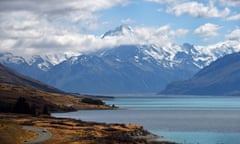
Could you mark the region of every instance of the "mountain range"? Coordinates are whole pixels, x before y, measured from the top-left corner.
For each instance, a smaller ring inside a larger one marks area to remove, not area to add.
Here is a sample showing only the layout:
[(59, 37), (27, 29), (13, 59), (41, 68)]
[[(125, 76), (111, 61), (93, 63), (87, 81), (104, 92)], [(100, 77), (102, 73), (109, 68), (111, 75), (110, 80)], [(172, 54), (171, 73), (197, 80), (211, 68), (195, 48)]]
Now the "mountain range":
[[(69, 55), (64, 54), (60, 55), (37, 55), (25, 57), (26, 56), (19, 56), (9, 53), (0, 53), (0, 62), (5, 65), (19, 72), (54, 86), (65, 91), (83, 93), (94, 94), (139, 93), (155, 93), (164, 88), (165, 86), (173, 81), (184, 80), (190, 78), (201, 69), (217, 59), (229, 54), (240, 51), (239, 49), (223, 43), (208, 47), (196, 46), (186, 43), (182, 45), (172, 44), (168, 47), (160, 46), (156, 44), (141, 44), (139, 41), (139, 44), (131, 44), (121, 45), (88, 53), (77, 53)], [(123, 25), (107, 32), (100, 37), (104, 39), (121, 36), (122, 37), (129, 34), (134, 36), (134, 29), (128, 26)]]
[(239, 84), (240, 78), (240, 53), (235, 53), (233, 54), (227, 55), (222, 58), (219, 59), (212, 63), (208, 66), (199, 71), (198, 73), (188, 80), (182, 81), (174, 82), (168, 85), (165, 90), (164, 90), (159, 94), (164, 94), (185, 95), (240, 95), (240, 82)]

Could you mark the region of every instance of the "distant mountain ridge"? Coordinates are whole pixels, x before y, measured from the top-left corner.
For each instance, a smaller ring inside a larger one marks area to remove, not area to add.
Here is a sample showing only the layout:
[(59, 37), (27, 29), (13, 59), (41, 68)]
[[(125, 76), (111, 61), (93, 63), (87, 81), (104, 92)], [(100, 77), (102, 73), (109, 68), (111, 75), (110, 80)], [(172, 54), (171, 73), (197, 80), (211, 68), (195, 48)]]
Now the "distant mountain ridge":
[(217, 60), (198, 72), (195, 76), (188, 80), (184, 81), (182, 81), (174, 82), (168, 85), (165, 90), (159, 93), (162, 94), (184, 95), (240, 95), (240, 82), (239, 84), (240, 78), (240, 53), (235, 53), (233, 54), (227, 55)]
[(146, 54), (142, 49), (148, 49), (145, 47), (136, 46), (122, 46), (112, 49), (104, 51), (98, 54), (90, 55), (82, 55), (78, 57), (74, 57), (58, 65), (48, 72), (49, 77), (47, 79), (49, 83), (62, 88), (67, 91), (73, 91), (77, 90), (84, 93), (141, 93), (149, 93), (157, 91), (159, 88), (163, 87), (165, 83), (169, 83), (169, 82), (180, 77), (175, 76), (175, 73), (180, 73), (182, 78), (190, 75), (192, 71), (196, 71), (199, 69), (194, 65), (190, 68), (189, 66), (189, 71), (178, 67), (166, 69), (161, 63), (152, 57)]
[[(191, 77), (202, 68), (208, 65), (215, 60), (227, 54), (238, 52), (240, 49), (231, 47), (225, 43), (216, 45), (207, 48), (186, 43), (182, 45), (173, 44), (168, 47), (163, 47), (153, 44), (146, 45), (140, 44), (134, 44), (122, 45), (110, 48), (103, 49), (89, 53), (78, 53), (67, 55), (61, 54), (63, 55), (34, 56), (30, 57), (18, 56), (8, 53), (4, 53), (0, 54), (0, 63), (26, 75), (47, 83), (63, 90), (71, 92), (108, 94), (109, 93), (155, 93), (164, 88), (168, 84), (173, 81), (181, 80), (185, 80)], [(111, 30), (102, 35), (101, 38), (105, 39), (113, 37), (123, 37), (127, 35), (135, 36), (135, 32), (133, 28), (123, 25), (113, 30)]]

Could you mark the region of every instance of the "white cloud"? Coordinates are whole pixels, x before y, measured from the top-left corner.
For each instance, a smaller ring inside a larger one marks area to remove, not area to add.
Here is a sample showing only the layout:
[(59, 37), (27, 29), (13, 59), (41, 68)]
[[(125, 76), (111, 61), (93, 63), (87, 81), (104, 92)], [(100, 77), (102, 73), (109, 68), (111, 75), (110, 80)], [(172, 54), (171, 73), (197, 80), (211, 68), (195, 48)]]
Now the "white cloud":
[(227, 6), (236, 7), (240, 7), (240, 1), (238, 0), (221, 0), (219, 1), (222, 6)]
[(1, 11), (11, 11), (15, 10), (20, 11), (24, 10), (29, 11), (33, 11), (37, 13), (43, 13), (49, 15), (60, 15), (65, 14), (70, 12), (81, 11), (85, 11), (92, 12), (96, 11), (110, 8), (116, 5), (127, 5), (129, 2), (129, 0), (96, 0), (92, 1), (80, 0), (68, 0), (70, 1), (62, 0), (41, 0), (41, 3), (37, 0), (20, 0), (22, 1), (16, 0), (10, 0), (12, 1), (6, 0), (1, 0), (0, 2), (1, 6), (0, 4)]
[[(61, 53), (78, 53), (94, 51), (103, 48), (112, 47), (124, 44), (153, 44), (162, 47), (172, 47), (176, 39), (184, 37), (190, 30), (180, 28), (173, 30), (170, 25), (166, 25), (159, 27), (147, 27), (141, 26), (133, 28), (133, 33), (126, 33), (122, 36), (114, 36), (102, 39), (101, 37), (89, 34), (82, 34), (82, 30), (97, 29), (105, 24), (97, 22), (100, 16), (98, 12), (99, 11), (111, 8), (118, 5), (126, 6), (132, 0), (60, 0), (41, 0), (41, 2), (37, 0), (0, 0), (0, 52), (12, 52), (18, 55), (50, 54)], [(186, 7), (187, 10), (179, 10), (177, 13), (177, 8), (183, 6), (187, 3), (179, 3), (187, 0), (181, 0), (177, 1), (173, 0), (145, 0), (148, 1), (162, 3), (167, 3), (175, 8), (176, 10), (169, 11), (172, 13), (187, 14), (195, 16), (210, 17), (224, 17), (228, 15), (228, 9), (221, 11), (212, 4), (206, 5), (195, 2), (195, 6), (199, 6), (200, 10)], [(195, 30), (195, 32), (207, 40), (218, 35), (219, 26), (216, 25), (211, 27), (211, 24), (207, 24)], [(127, 24), (131, 23), (132, 19), (122, 19), (122, 23)], [(229, 34), (228, 38), (232, 39)], [(230, 17), (228, 19), (236, 19)]]
[(236, 15), (231, 16), (227, 18), (227, 20), (232, 21), (240, 21), (240, 14), (236, 14)]
[(218, 31), (220, 28), (220, 26), (210, 23), (206, 23), (206, 24), (200, 26), (194, 30), (194, 33), (202, 37), (204, 41), (208, 41), (212, 39), (213, 38), (217, 37), (219, 35)]
[(119, 5), (127, 5), (130, 0), (97, 0), (93, 1), (79, 0), (42, 0), (41, 2), (36, 0), (1, 0), (0, 3), (0, 52), (12, 52), (18, 55), (28, 55), (50, 53), (64, 53), (73, 52), (92, 51), (105, 46), (111, 46), (113, 42), (107, 41), (102, 42), (101, 38), (99, 38), (93, 35), (84, 35), (79, 31), (79, 27), (87, 29), (97, 29), (101, 25), (97, 21), (99, 17), (96, 11), (107, 9)]
[(179, 4), (172, 6), (170, 6), (167, 10), (168, 13), (171, 13), (177, 15), (175, 16), (180, 16), (186, 14), (186, 15), (190, 15), (196, 17), (201, 17), (212, 18), (210, 17), (222, 18), (228, 16), (230, 13), (230, 9), (226, 8), (222, 11), (221, 11), (216, 7), (214, 6), (214, 2), (211, 0), (208, 5), (204, 5), (203, 3), (199, 3), (195, 1), (187, 2)]
[[(0, 3), (0, 36), (1, 40), (0, 49), (1, 52), (11, 52), (17, 55), (51, 54), (60, 53), (81, 53), (95, 51), (102, 48), (108, 48), (124, 44), (145, 44), (170, 45), (174, 39), (184, 36), (189, 31), (184, 29), (171, 30), (170, 26), (168, 25), (156, 28), (150, 27), (135, 27), (133, 33), (125, 33), (121, 36), (115, 36), (102, 39), (100, 36), (98, 36), (87, 34), (82, 34), (75, 25), (79, 26), (86, 25), (94, 29), (100, 25), (95, 23), (98, 19), (98, 15), (95, 14), (96, 11), (109, 8), (118, 5), (123, 5), (127, 4), (128, 0), (107, 0), (87, 1), (83, 0), (79, 1), (75, 0), (70, 1), (56, 0), (44, 0), (40, 2), (31, 0), (23, 0), (20, 2), (16, 0), (11, 1), (3, 0)], [(131, 19), (126, 19), (121, 22), (127, 23), (131, 22)], [(55, 4), (57, 1), (58, 5)]]
[(73, 23), (81, 23), (84, 28), (94, 29), (97, 28), (97, 20), (99, 16), (95, 13), (98, 11), (106, 9), (113, 7), (117, 5), (123, 5), (123, 6), (128, 4), (130, 0), (93, 0), (95, 1), (89, 0), (90, 1), (84, 0), (40, 0), (42, 1), (34, 0), (10, 0), (12, 1), (6, 0), (1, 0), (0, 3), (0, 13), (3, 15), (7, 15), (8, 13), (15, 12), (23, 12), (21, 11), (29, 12), (36, 15), (40, 17), (44, 17), (48, 20), (50, 21), (59, 20), (64, 20)]
[(158, 3), (163, 4), (168, 3), (169, 4), (173, 4), (180, 3), (185, 0), (146, 0), (146, 1)]
[[(210, 0), (208, 4), (201, 3), (196, 1), (178, 0), (179, 1), (173, 0), (147, 0), (145, 1), (152, 2), (153, 2), (161, 4), (166, 4), (168, 5), (167, 12), (173, 14), (177, 16), (186, 15), (190, 15), (196, 17), (205, 17), (209, 18), (213, 17), (218, 18), (223, 18), (229, 15), (231, 11), (229, 8), (226, 8), (222, 10), (219, 10), (214, 4), (215, 0)], [(158, 11), (162, 12), (164, 10), (160, 9)]]
[(190, 31), (186, 29), (177, 29), (173, 34), (175, 37), (182, 38)]
[(111, 36), (104, 38), (113, 42), (115, 42), (115, 46), (120, 45), (132, 44), (143, 45), (155, 45), (159, 47), (171, 47), (175, 40), (184, 36), (188, 33), (188, 30), (184, 29), (180, 29), (174, 30), (171, 29), (170, 25), (163, 25), (165, 26), (157, 27), (145, 27), (141, 26), (133, 28), (131, 32), (126, 32), (119, 36)]
[(121, 23), (125, 25), (128, 25), (134, 22), (135, 21), (129, 18), (121, 20)]
[(88, 34), (80, 34), (75, 28), (67, 27), (53, 23), (51, 23), (45, 19), (29, 12), (19, 12), (7, 15), (11, 17), (1, 17), (0, 35), (1, 39), (0, 50), (2, 52), (11, 52), (18, 55), (50, 54), (61, 53), (81, 53), (95, 51), (104, 48), (109, 48), (121, 45), (134, 44), (152, 44), (164, 47), (171, 47), (174, 42), (175, 38), (180, 38), (184, 36), (188, 33), (188, 30), (182, 29), (172, 30), (170, 26), (171, 25), (167, 25), (159, 27), (137, 27), (133, 28), (133, 32), (127, 32), (122, 35), (118, 36), (111, 36), (103, 39), (99, 36), (92, 35)]
[[(236, 41), (240, 42), (240, 29), (236, 29), (234, 30), (229, 34), (225, 36), (230, 40), (235, 41)], [(240, 43), (239, 44), (240, 46)]]
[(167, 45), (167, 43), (171, 43), (170, 26), (168, 25), (167, 25), (160, 27), (156, 28), (150, 27), (138, 27), (134, 30), (135, 32), (136, 42), (141, 42), (143, 44), (158, 44), (160, 46), (164, 46), (164, 41)]

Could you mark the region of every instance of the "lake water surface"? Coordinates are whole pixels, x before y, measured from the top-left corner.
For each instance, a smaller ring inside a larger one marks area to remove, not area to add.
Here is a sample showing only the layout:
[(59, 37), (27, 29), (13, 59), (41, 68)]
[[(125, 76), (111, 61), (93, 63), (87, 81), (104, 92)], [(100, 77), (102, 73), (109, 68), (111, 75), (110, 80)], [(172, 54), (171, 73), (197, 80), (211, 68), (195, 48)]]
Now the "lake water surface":
[(56, 113), (51, 115), (58, 117), (64, 117), (84, 120), (111, 123), (130, 123), (143, 125), (147, 130), (164, 137), (159, 139), (162, 140), (174, 141), (178, 143), (191, 144), (240, 144), (240, 98), (236, 97), (204, 97), (202, 98), (198, 97), (178, 98), (174, 97), (168, 98), (146, 98), (140, 97), (142, 98), (117, 98), (105, 102), (108, 104), (113, 104), (122, 108), (117, 110), (87, 110), (65, 113)]

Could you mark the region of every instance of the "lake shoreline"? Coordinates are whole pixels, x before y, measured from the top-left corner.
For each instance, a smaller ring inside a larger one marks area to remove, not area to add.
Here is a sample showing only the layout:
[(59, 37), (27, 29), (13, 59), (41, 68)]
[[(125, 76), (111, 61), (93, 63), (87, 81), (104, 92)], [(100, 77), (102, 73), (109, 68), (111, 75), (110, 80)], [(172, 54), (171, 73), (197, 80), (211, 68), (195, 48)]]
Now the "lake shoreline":
[(0, 122), (10, 122), (20, 126), (25, 125), (36, 127), (40, 127), (45, 129), (51, 132), (53, 136), (48, 141), (47, 139), (46, 143), (59, 143), (65, 142), (70, 143), (74, 142), (89, 143), (97, 143), (101, 142), (106, 143), (118, 143), (133, 144), (131, 143), (140, 144), (175, 144), (168, 142), (161, 142), (155, 141), (157, 136), (143, 129), (143, 127), (139, 125), (121, 124), (110, 124), (94, 122), (87, 122), (79, 120), (72, 119), (66, 118), (56, 118), (48, 116), (43, 115), (38, 117), (33, 117), (29, 115), (17, 114), (2, 113), (0, 116)]
[(70, 117), (87, 121), (94, 121), (108, 123), (129, 123), (142, 125), (147, 130), (157, 135), (164, 136), (160, 140), (173, 141), (179, 143), (186, 141), (189, 143), (197, 144), (198, 143), (203, 144), (207, 143), (210, 144), (223, 143), (234, 144), (240, 142), (240, 129), (239, 125), (240, 117), (240, 101), (239, 97), (215, 97), (211, 98), (207, 97), (193, 98), (143, 98), (124, 98), (116, 98), (105, 102), (110, 105), (114, 104), (122, 109), (108, 110), (87, 110), (53, 115), (59, 117)]
[[(111, 95), (111, 96), (109, 95), (110, 98), (109, 98), (105, 100), (109, 100), (119, 98), (240, 98), (240, 96), (228, 96), (224, 95), (222, 96), (206, 95), (163, 95), (151, 94), (147, 95), (149, 94), (145, 95), (139, 94), (127, 95), (121, 94), (123, 95)], [(106, 97), (108, 97), (107, 95)]]

